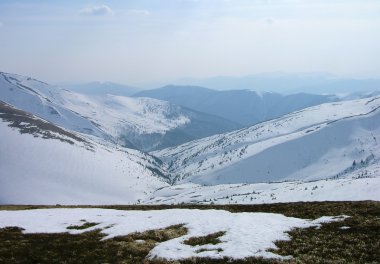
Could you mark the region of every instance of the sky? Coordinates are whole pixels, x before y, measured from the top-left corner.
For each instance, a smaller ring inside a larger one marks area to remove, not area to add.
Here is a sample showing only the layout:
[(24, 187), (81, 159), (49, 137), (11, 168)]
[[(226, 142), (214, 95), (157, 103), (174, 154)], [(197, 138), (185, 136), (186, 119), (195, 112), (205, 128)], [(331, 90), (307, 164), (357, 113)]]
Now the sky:
[(86, 1), (75, 0), (49, 1), (38, 0), (18, 1), (0, 0), (0, 71), (23, 74), (52, 83), (98, 81), (110, 81), (139, 86), (157, 82), (168, 82), (185, 77), (202, 78), (217, 76), (241, 76), (266, 72), (327, 72), (340, 76), (355, 78), (380, 78), (380, 0), (166, 0)]

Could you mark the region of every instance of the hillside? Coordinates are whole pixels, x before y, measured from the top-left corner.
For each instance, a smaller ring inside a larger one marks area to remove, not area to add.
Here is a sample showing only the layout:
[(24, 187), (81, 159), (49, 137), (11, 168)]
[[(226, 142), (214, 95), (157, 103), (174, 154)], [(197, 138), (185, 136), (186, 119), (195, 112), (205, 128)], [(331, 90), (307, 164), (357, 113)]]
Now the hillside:
[(237, 124), (219, 117), (201, 113), (156, 99), (140, 97), (136, 98), (110, 95), (100, 96), (90, 96), (74, 93), (66, 93), (64, 97), (63, 105), (69, 109), (80, 114), (94, 123), (103, 131), (112, 137), (117, 144), (129, 146), (126, 142), (130, 142), (139, 149), (146, 151), (163, 148), (180, 144), (196, 139), (227, 131), (231, 131), (238, 128)]
[(1, 102), (0, 107), (0, 132), (2, 136), (0, 142), (0, 165), (1, 169), (0, 178), (0, 204), (85, 204), (136, 203), (139, 199), (143, 199), (158, 188), (169, 186), (159, 160), (140, 151), (102, 144), (95, 142), (89, 138), (61, 128), (32, 115)]
[(311, 181), (292, 181), (268, 183), (238, 184), (229, 184), (207, 185), (188, 183), (169, 186), (156, 191), (146, 200), (142, 203), (153, 204), (218, 204), (222, 205), (229, 204), (266, 204), (296, 202), (325, 201), (361, 201), (365, 200), (380, 201), (380, 195), (379, 191), (380, 185), (380, 164), (376, 163), (356, 170), (346, 174), (343, 178)]
[(356, 169), (378, 162), (380, 155), (380, 149), (377, 142), (380, 135), (380, 97), (371, 97), (373, 98), (335, 103), (323, 104), (286, 115), (280, 118), (258, 124), (254, 126), (229, 133), (206, 138), (152, 153), (167, 162), (169, 170), (174, 180), (178, 182), (189, 181), (196, 183), (211, 185), (226, 183), (249, 183), (291, 180), (314, 180), (337, 177)]
[(68, 109), (61, 104), (62, 100), (62, 95), (60, 94), (66, 92), (54, 86), (51, 86), (46, 83), (36, 80), (32, 78), (19, 75), (0, 72), (0, 100), (28, 112), (32, 113), (37, 116), (62, 127), (79, 132), (102, 137), (105, 137), (104, 132), (99, 129), (94, 123), (78, 114)]

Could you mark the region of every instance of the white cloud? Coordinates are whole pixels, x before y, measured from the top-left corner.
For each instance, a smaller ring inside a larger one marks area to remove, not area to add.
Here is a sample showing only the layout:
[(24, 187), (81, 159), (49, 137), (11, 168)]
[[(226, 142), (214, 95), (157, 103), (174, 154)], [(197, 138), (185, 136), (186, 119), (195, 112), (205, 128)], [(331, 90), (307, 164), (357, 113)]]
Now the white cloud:
[(129, 10), (129, 12), (137, 15), (141, 15), (146, 16), (150, 15), (150, 12), (148, 10), (140, 9), (133, 9)]
[(112, 9), (109, 6), (105, 5), (101, 5), (97, 6), (93, 6), (87, 7), (83, 9), (82, 9), (80, 13), (83, 15), (92, 15), (96, 16), (111, 15), (114, 13)]

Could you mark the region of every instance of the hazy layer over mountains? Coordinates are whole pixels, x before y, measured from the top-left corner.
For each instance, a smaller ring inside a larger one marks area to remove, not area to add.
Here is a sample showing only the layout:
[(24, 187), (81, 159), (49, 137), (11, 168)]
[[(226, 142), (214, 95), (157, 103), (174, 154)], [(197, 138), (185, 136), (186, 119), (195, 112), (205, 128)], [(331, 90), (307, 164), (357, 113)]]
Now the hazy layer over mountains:
[(130, 96), (140, 91), (140, 89), (136, 87), (121, 84), (110, 82), (87, 82), (89, 83), (70, 84), (66, 84), (60, 85), (60, 87), (76, 92), (91, 95), (104, 95), (108, 94), (124, 96)]
[(346, 94), (358, 92), (371, 92), (380, 89), (380, 79), (352, 78), (341, 77), (326, 73), (263, 73), (261, 74), (248, 75), (239, 77), (227, 76), (222, 76), (206, 78), (186, 78), (175, 81), (175, 84), (183, 85), (202, 86), (217, 90), (249, 89), (255, 91), (270, 91), (285, 94), (298, 93), (300, 92), (318, 94)]

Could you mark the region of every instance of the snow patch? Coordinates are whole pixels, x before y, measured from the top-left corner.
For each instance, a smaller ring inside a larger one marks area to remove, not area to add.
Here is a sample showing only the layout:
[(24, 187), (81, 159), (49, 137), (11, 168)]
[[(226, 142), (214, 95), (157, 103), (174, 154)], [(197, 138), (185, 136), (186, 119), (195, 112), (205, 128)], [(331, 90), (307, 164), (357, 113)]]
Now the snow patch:
[[(150, 258), (181, 259), (193, 257), (204, 257), (219, 258), (228, 257), (236, 259), (242, 259), (247, 257), (284, 258), (266, 250), (276, 247), (274, 242), (278, 240), (289, 240), (290, 238), (287, 232), (295, 228), (305, 228), (313, 226), (320, 226), (320, 224), (344, 219), (344, 217), (324, 217), (313, 221), (290, 217), (279, 214), (267, 213), (232, 213), (222, 210), (204, 210), (178, 209), (143, 211), (127, 211), (108, 209), (63, 209), (45, 209), (14, 211), (0, 211), (0, 228), (10, 226), (17, 226), (23, 228), (25, 233), (55, 233), (68, 232), (72, 234), (76, 234), (95, 229), (102, 229), (102, 233), (106, 234), (106, 239), (131, 233), (163, 228), (173, 225), (182, 224), (188, 229), (188, 234), (161, 243), (151, 250), (148, 256)], [(184, 244), (185, 240), (191, 237), (203, 236), (220, 231), (226, 232), (220, 237), (221, 243), (214, 245), (191, 246)], [(98, 225), (82, 230), (66, 229), (71, 225), (82, 225), (84, 221), (98, 223)]]

